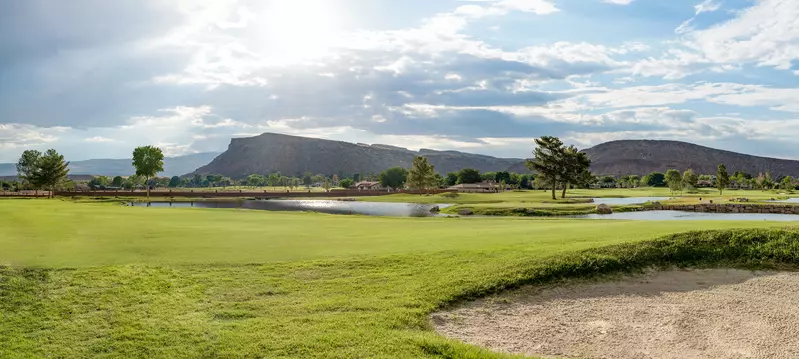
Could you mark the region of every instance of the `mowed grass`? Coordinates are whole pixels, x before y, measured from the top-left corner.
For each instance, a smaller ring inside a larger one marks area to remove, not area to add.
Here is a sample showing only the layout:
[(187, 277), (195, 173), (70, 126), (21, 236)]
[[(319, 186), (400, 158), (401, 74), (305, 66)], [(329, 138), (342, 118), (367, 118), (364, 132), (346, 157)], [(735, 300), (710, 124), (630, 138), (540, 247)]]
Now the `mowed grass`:
[(774, 227), (782, 225), (768, 222), (644, 222), (490, 218), (385, 218), (249, 211), (126, 207), (107, 204), (81, 204), (55, 200), (0, 200), (0, 263), (5, 265), (0, 272), (0, 357), (133, 358), (496, 358), (506, 357), (447, 340), (432, 332), (427, 315), (441, 306), (469, 295), (524, 280), (543, 259), (605, 245), (634, 242), (694, 229)]

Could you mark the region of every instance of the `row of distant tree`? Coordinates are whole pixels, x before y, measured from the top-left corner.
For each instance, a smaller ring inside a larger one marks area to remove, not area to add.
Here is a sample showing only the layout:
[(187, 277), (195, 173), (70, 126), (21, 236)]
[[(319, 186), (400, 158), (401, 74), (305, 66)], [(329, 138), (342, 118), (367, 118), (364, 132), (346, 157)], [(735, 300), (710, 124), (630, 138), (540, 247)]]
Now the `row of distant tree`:
[(714, 175), (707, 174), (697, 175), (691, 168), (682, 172), (675, 169), (670, 170), (665, 173), (659, 172), (653, 172), (645, 176), (629, 175), (619, 177), (609, 176), (603, 176), (598, 179), (597, 186), (604, 188), (632, 188), (641, 186), (648, 187), (668, 187), (674, 192), (691, 191), (696, 188), (714, 187), (722, 191), (728, 188), (769, 190), (773, 189), (792, 190), (798, 189), (799, 184), (796, 179), (790, 176), (773, 177), (770, 172), (761, 173), (756, 177), (741, 171), (735, 171), (732, 175), (728, 174), (726, 167), (720, 164), (718, 172)]
[[(16, 165), (19, 181), (15, 189), (48, 190), (51, 197), (57, 188), (62, 188), (66, 185), (74, 185), (68, 180), (69, 168), (69, 162), (65, 161), (63, 156), (52, 148), (43, 153), (36, 150), (25, 150)], [(133, 152), (133, 159), (132, 164), (136, 170), (135, 175), (128, 178), (128, 183), (142, 180), (145, 184), (159, 172), (163, 171), (163, 163), (164, 155), (159, 148), (152, 146), (137, 147)], [(120, 176), (111, 181), (124, 185)], [(2, 188), (9, 188), (10, 184), (4, 183)], [(146, 185), (149, 197), (150, 187)]]

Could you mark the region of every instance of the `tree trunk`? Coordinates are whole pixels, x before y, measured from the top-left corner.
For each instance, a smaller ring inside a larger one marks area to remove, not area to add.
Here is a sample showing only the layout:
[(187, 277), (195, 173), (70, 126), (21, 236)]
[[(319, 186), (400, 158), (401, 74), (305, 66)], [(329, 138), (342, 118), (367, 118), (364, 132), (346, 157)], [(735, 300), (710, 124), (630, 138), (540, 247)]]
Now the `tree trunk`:
[(553, 181), (552, 185), (551, 196), (552, 194), (552, 199), (554, 200), (558, 199), (556, 197), (556, 183), (557, 182)]
[(562, 195), (561, 193), (561, 198), (564, 199), (568, 188), (568, 183), (564, 183), (563, 186)]
[(146, 194), (148, 201), (150, 197), (150, 190), (149, 181), (149, 177), (146, 177), (145, 187), (146, 187)]

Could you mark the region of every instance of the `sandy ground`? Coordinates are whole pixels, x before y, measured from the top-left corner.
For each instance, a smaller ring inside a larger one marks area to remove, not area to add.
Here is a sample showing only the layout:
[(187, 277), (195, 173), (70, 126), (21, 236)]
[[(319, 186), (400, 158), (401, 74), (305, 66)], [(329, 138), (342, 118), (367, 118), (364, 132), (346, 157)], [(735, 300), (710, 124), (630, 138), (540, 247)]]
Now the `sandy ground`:
[(432, 320), (436, 330), (446, 336), (498, 351), (552, 358), (799, 358), (799, 272), (755, 272), (739, 270), (714, 269), (657, 272), (635, 277), (626, 277), (614, 282), (584, 282), (549, 288), (528, 288), (468, 303), (451, 311), (432, 314)]

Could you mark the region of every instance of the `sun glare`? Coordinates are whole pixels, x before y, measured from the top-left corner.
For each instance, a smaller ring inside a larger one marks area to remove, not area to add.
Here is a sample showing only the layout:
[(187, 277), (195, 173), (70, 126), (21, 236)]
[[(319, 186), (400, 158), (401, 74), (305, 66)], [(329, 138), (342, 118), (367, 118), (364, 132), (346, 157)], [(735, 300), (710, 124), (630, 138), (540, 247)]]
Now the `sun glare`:
[(340, 13), (330, 0), (272, 0), (266, 2), (258, 17), (259, 41), (263, 39), (264, 52), (270, 61), (282, 63), (291, 63), (325, 55), (341, 33), (341, 18)]

